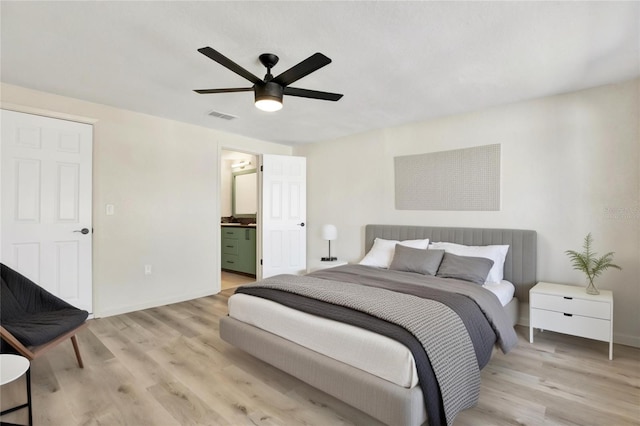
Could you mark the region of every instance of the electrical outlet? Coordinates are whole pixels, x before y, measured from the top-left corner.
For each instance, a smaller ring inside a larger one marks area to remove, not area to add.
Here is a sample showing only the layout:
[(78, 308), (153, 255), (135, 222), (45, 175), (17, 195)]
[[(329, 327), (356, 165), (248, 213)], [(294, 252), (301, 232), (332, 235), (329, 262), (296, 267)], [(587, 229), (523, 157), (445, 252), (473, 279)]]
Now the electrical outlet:
[(144, 266), (144, 271), (145, 275), (150, 275), (152, 272), (152, 266), (148, 264)]

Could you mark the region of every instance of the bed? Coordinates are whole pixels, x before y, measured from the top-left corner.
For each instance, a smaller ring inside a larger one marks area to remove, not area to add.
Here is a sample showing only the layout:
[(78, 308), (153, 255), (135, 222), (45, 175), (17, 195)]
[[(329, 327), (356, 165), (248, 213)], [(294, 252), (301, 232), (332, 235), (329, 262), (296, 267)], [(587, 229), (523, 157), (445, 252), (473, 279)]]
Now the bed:
[[(348, 318), (342, 323), (335, 318), (346, 318), (343, 310), (333, 314), (334, 318), (319, 318), (329, 306), (332, 311), (335, 301), (325, 300), (326, 306), (307, 307), (306, 300), (309, 295), (290, 294), (280, 286), (307, 285), (307, 292), (333, 291), (331, 286), (353, 286), (348, 281), (359, 281), (370, 275), (373, 281), (387, 281), (388, 277), (379, 278), (382, 274), (403, 275), (403, 279), (413, 280), (413, 273), (392, 271), (377, 273), (371, 266), (349, 265), (294, 278), (302, 283), (281, 283), (284, 279), (274, 277), (261, 281), (263, 287), (276, 286), (275, 288), (245, 289), (234, 294), (229, 301), (230, 315), (220, 320), (220, 335), (225, 341), (388, 424), (398, 425), (451, 424), (456, 411), (447, 407), (450, 391), (440, 390), (440, 413), (434, 411), (433, 386), (425, 377), (422, 354), (412, 352), (415, 336), (398, 338), (401, 343), (395, 341), (398, 331), (389, 332), (386, 325), (369, 325), (365, 311), (358, 319)], [(527, 230), (431, 227), (394, 225), (366, 225), (365, 230), (365, 253), (370, 253), (378, 239), (404, 241), (423, 240), (472, 246), (508, 245), (503, 271), (503, 279), (513, 284), (513, 298), (508, 301), (476, 289), (481, 286), (460, 285), (454, 280), (446, 284), (470, 288), (483, 299), (500, 308), (498, 323), (508, 321), (510, 329), (517, 322), (519, 301), (528, 301), (528, 290), (536, 283), (536, 232)], [(406, 303), (406, 296), (386, 293), (387, 289), (379, 288), (368, 288), (365, 298), (384, 300), (384, 304)], [(475, 350), (480, 368), (489, 360), (491, 350), (477, 348), (475, 339), (471, 348), (463, 347), (465, 351)], [(467, 364), (450, 366), (466, 380), (479, 379), (479, 372), (466, 372)], [(459, 339), (448, 331), (440, 335), (445, 345), (457, 345)], [(251, 291), (287, 294), (287, 300), (273, 299)], [(446, 316), (442, 311), (426, 321), (438, 321)], [(337, 351), (327, 355), (323, 343)], [(438, 373), (435, 354), (432, 360), (436, 365), (429, 374)], [(510, 339), (496, 333), (496, 342)], [(477, 387), (479, 393), (479, 383), (473, 382), (468, 388)], [(469, 406), (466, 402), (457, 411)]]

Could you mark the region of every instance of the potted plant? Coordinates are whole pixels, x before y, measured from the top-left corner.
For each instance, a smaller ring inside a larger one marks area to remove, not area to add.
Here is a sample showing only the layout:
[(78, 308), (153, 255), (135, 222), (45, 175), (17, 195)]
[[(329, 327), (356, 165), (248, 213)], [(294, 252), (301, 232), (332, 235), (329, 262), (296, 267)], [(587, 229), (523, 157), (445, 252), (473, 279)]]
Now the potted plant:
[(585, 238), (583, 245), (583, 252), (581, 253), (571, 250), (565, 252), (569, 257), (572, 263), (573, 269), (582, 271), (586, 274), (588, 282), (586, 290), (588, 294), (598, 295), (599, 291), (594, 284), (594, 279), (600, 275), (608, 268), (614, 268), (622, 270), (621, 267), (613, 263), (613, 256), (614, 252), (607, 253), (599, 258), (596, 257), (597, 253), (593, 252), (591, 248), (593, 240), (590, 232)]

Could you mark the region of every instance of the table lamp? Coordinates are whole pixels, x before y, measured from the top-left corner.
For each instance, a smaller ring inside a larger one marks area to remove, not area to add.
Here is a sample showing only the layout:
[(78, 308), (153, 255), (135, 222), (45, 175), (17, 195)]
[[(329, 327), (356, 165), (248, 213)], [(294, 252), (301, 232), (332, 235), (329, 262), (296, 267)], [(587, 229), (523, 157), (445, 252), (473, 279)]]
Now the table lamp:
[(322, 257), (320, 261), (336, 261), (338, 257), (331, 257), (331, 240), (337, 239), (337, 228), (333, 225), (329, 224), (325, 224), (322, 228), (322, 239), (328, 240), (329, 248), (329, 253), (328, 257)]

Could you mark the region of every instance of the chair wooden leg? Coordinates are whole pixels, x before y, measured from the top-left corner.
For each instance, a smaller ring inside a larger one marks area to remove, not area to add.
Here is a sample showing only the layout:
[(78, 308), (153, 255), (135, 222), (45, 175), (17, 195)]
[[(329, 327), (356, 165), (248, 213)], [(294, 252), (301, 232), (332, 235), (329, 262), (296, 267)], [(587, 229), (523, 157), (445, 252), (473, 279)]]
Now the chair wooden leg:
[(84, 368), (83, 362), (81, 356), (78, 345), (76, 335), (72, 335), (71, 338), (76, 357), (77, 357), (78, 364), (80, 368)]

